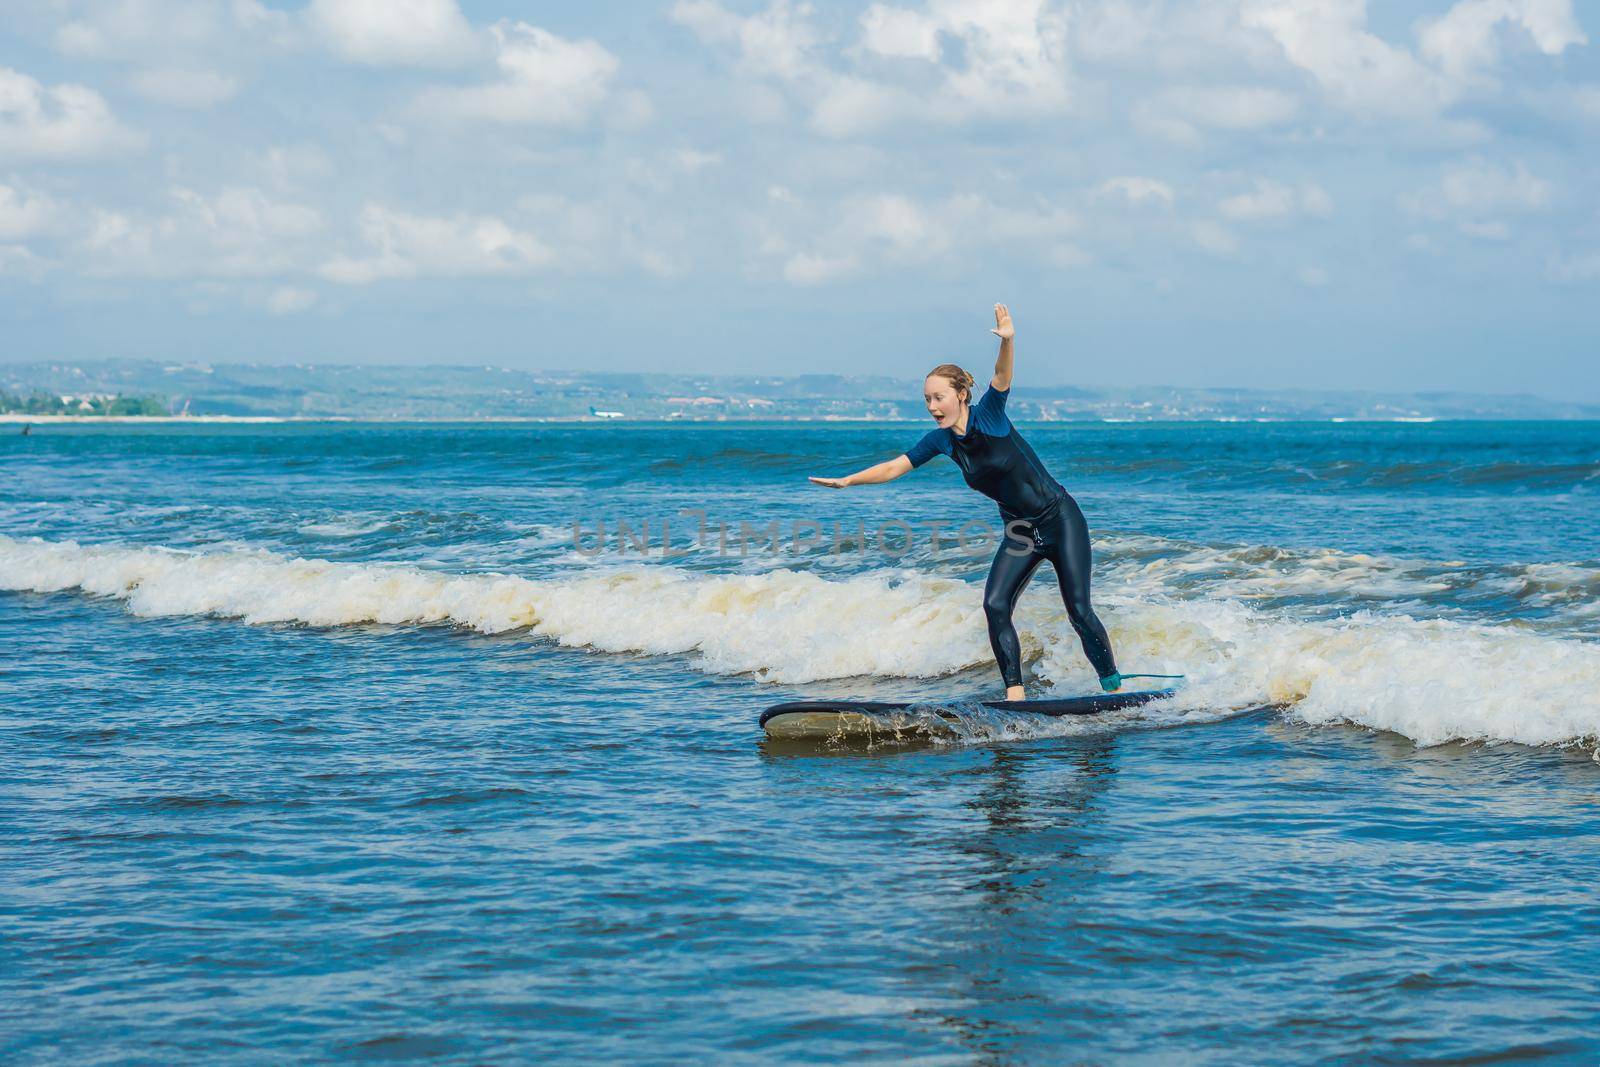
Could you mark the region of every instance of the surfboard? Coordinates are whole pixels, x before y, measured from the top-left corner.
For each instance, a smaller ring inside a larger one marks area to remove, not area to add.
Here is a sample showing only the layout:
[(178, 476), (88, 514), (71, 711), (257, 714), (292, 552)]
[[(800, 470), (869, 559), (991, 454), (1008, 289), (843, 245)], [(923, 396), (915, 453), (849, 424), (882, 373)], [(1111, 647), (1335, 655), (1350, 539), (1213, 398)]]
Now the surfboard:
[[(840, 700), (790, 702), (770, 707), (761, 714), (759, 724), (772, 739), (811, 741), (856, 739), (860, 740), (957, 736), (961, 712), (932, 702), (905, 703)], [(1169, 688), (1059, 699), (980, 702), (981, 707), (1004, 713), (1049, 716), (1088, 715), (1137, 707), (1177, 692)]]

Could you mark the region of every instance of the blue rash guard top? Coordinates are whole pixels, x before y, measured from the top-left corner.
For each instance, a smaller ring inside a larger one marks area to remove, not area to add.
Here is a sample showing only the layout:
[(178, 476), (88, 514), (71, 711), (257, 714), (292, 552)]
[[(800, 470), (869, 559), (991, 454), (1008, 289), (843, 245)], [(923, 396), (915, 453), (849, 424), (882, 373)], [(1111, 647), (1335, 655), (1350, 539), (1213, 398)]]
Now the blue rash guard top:
[(970, 408), (967, 433), (959, 436), (952, 428), (935, 428), (905, 454), (915, 469), (942, 452), (958, 465), (968, 486), (997, 501), (1002, 519), (1008, 523), (1016, 518), (1034, 522), (1052, 516), (1063, 499), (1070, 499), (1065, 489), (1052, 478), (1029, 445), (1011, 423), (1004, 409), (1010, 390), (997, 390), (991, 385), (978, 402)]

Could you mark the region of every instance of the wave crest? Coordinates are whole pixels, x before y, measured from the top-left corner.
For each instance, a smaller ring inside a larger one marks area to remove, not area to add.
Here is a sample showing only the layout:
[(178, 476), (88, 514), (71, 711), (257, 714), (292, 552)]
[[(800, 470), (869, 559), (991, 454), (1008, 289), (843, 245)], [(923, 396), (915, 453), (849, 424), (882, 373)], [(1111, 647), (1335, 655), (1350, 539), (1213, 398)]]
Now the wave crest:
[[(76, 589), (121, 599), (138, 615), (217, 615), (254, 623), (456, 625), (491, 634), (526, 629), (565, 645), (622, 653), (690, 655), (698, 669), (791, 684), (857, 676), (936, 677), (992, 663), (977, 589), (966, 581), (886, 569), (837, 580), (784, 569), (755, 574), (711, 575), (656, 564), (542, 581), (501, 574), (449, 574), (406, 566), (325, 562), (254, 550), (187, 552), (155, 547), (95, 546), (0, 537), (0, 588), (43, 592)], [(1568, 745), (1600, 738), (1600, 646), (1505, 625), (1478, 625), (1365, 611), (1337, 619), (1294, 619), (1223, 598), (1177, 600), (1113, 591), (1100, 602), (1123, 669), (1189, 675), (1178, 704), (1197, 711), (1275, 703), (1307, 723), (1345, 722), (1401, 733), (1424, 745), (1460, 739)], [(1088, 691), (1095, 682), (1057, 598), (1036, 593), (1018, 607), (1017, 628), (1037, 674), (1061, 691)]]

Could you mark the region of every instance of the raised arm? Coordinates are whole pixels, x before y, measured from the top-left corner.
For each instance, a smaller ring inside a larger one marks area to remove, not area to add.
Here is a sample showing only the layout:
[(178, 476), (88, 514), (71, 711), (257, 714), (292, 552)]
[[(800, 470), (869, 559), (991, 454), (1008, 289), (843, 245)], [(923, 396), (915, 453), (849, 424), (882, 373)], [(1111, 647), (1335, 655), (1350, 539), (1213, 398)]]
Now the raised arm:
[(1008, 311), (1005, 305), (997, 303), (994, 307), (997, 326), (991, 331), (1000, 338), (1000, 347), (993, 378), (991, 384), (995, 389), (1004, 391), (1010, 388), (1013, 372), (1013, 351), (1014, 327)]
[(878, 464), (842, 478), (810, 477), (808, 481), (831, 488), (843, 488), (855, 485), (878, 484), (891, 481), (911, 471), (914, 467), (907, 455), (903, 454), (893, 459)]

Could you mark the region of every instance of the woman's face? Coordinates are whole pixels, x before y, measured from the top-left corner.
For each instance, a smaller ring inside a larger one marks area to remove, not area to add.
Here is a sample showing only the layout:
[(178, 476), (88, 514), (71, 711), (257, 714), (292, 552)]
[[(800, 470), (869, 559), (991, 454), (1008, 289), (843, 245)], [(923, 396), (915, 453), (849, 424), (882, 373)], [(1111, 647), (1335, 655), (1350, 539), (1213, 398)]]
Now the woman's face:
[(949, 379), (938, 375), (929, 375), (925, 381), (924, 394), (925, 404), (930, 414), (941, 428), (951, 428), (956, 424), (965, 405), (960, 393)]

